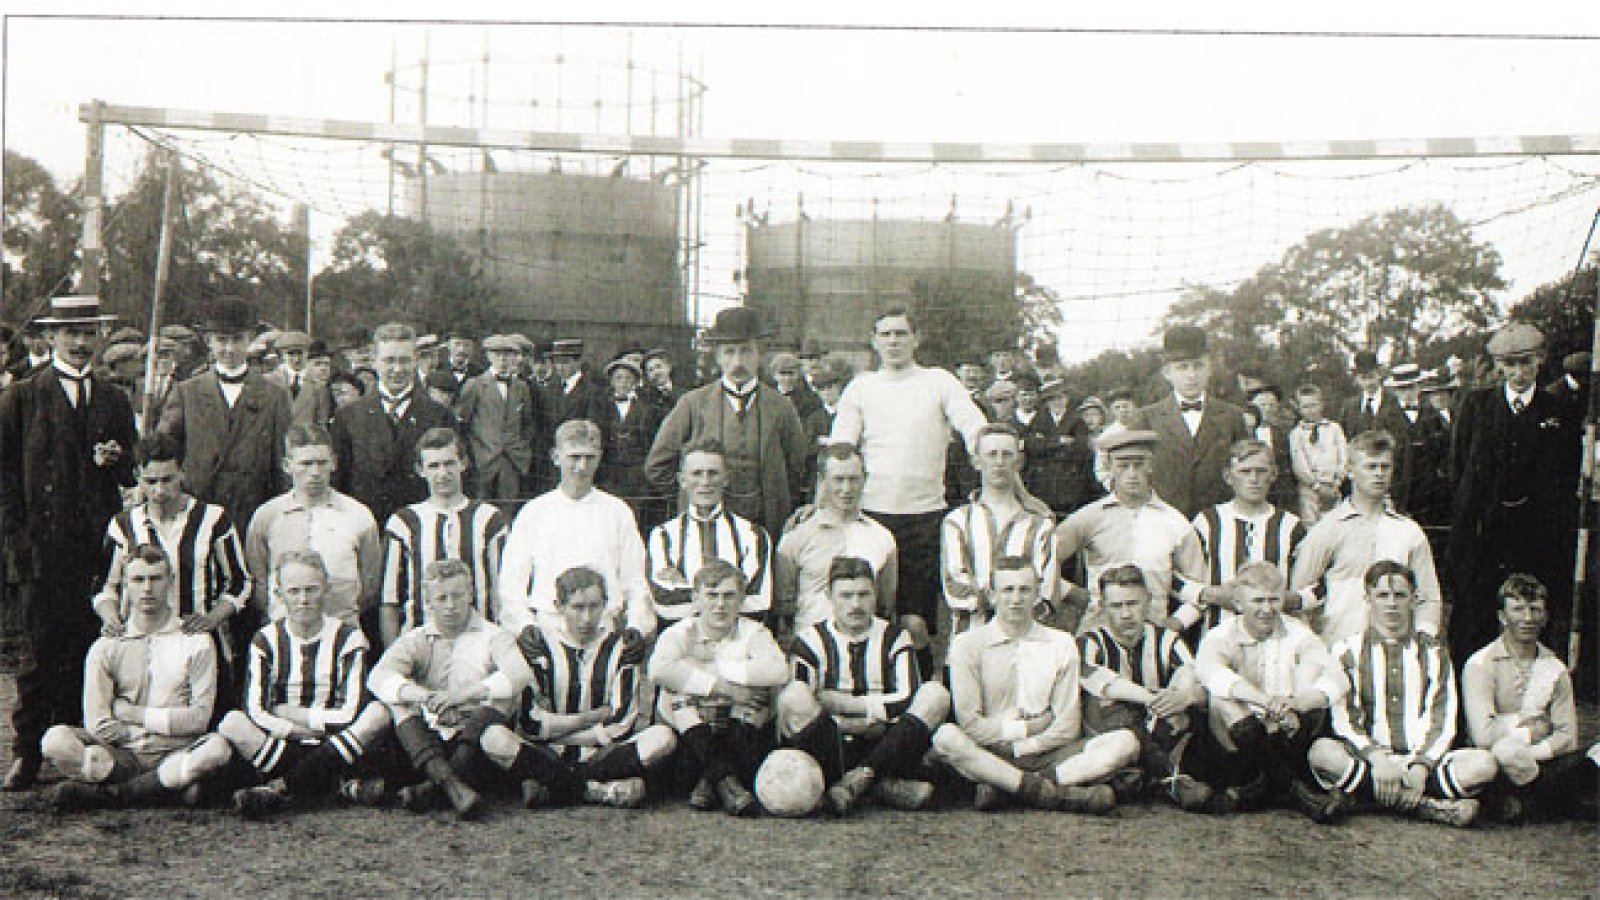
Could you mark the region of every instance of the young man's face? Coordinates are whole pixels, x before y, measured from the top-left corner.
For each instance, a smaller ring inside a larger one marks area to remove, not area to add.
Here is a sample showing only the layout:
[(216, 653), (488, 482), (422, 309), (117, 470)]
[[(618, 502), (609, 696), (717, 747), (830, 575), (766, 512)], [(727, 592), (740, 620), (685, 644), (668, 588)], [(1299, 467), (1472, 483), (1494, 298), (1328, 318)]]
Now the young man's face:
[(620, 367), (612, 370), (609, 380), (613, 397), (620, 400), (631, 396), (637, 387), (639, 379), (632, 370)]
[(1265, 501), (1275, 477), (1275, 466), (1268, 452), (1259, 452), (1231, 462), (1224, 474), (1224, 480), (1232, 488), (1236, 499), (1254, 505)]
[(218, 368), (230, 371), (235, 370), (245, 365), (251, 339), (250, 332), (213, 332), (206, 335), (207, 346), (213, 360)]
[(285, 461), (285, 467), (290, 477), (293, 489), (299, 492), (319, 496), (329, 490), (335, 463), (332, 447), (314, 444), (291, 449)]
[(989, 355), (989, 363), (992, 370), (998, 373), (1011, 371), (1015, 363), (1014, 354), (1009, 350), (992, 351)]
[(800, 378), (798, 366), (775, 370), (773, 374), (775, 384), (781, 392), (788, 394), (795, 390)]
[(447, 446), (420, 449), (417, 471), (427, 484), (431, 496), (442, 499), (453, 499), (461, 495), (464, 464), (457, 446), (453, 444)]
[(424, 604), (427, 620), (435, 624), (438, 629), (448, 634), (458, 633), (467, 626), (471, 613), (472, 588), (470, 579), (464, 575), (424, 582)]
[(160, 460), (146, 462), (139, 470), (138, 479), (142, 494), (147, 501), (157, 506), (164, 506), (183, 496), (182, 470), (177, 460)]
[(391, 394), (401, 393), (411, 386), (416, 379), (416, 350), (413, 342), (404, 340), (378, 342), (374, 349), (374, 365), (379, 375), (380, 382), (384, 390)]
[(1539, 598), (1511, 597), (1503, 600), (1498, 616), (1503, 630), (1514, 638), (1526, 642), (1537, 642), (1548, 620), (1548, 611), (1546, 602)]
[(1025, 568), (1013, 570), (1003, 570), (994, 572), (991, 596), (997, 621), (1013, 628), (1025, 628), (1031, 623), (1038, 590), (1036, 575)]
[(1416, 597), (1414, 588), (1407, 579), (1399, 575), (1386, 575), (1365, 590), (1371, 613), (1372, 624), (1386, 637), (1394, 639), (1408, 636), (1413, 630), (1413, 620)]
[(1352, 493), (1370, 499), (1380, 499), (1388, 495), (1393, 479), (1394, 464), (1392, 454), (1388, 453), (1353, 453), (1351, 460), (1351, 477)]
[(601, 456), (601, 448), (593, 441), (568, 440), (558, 445), (552, 452), (555, 463), (560, 473), (562, 485), (569, 488), (584, 490), (592, 486)]
[(956, 375), (969, 393), (976, 393), (981, 391), (985, 388), (987, 379), (987, 370), (983, 367), (970, 362), (958, 366)]
[(450, 364), (453, 368), (463, 368), (469, 364), (472, 354), (473, 345), (471, 340), (464, 338), (450, 338), (448, 342), (448, 352)]
[(886, 368), (897, 368), (906, 366), (912, 362), (919, 339), (906, 316), (888, 316), (876, 320), (871, 344)]
[(600, 633), (606, 608), (606, 600), (603, 586), (592, 585), (574, 592), (559, 604), (559, 612), (565, 624), (568, 635), (581, 644), (591, 643)]
[(296, 374), (302, 372), (306, 365), (306, 350), (302, 349), (280, 350), (283, 367)]
[(492, 350), (487, 353), (493, 373), (500, 376), (511, 376), (517, 371), (520, 354), (513, 350)]
[(1278, 417), (1281, 412), (1281, 403), (1275, 394), (1268, 392), (1262, 392), (1255, 395), (1251, 402), (1261, 413), (1264, 420), (1271, 421)]
[(1149, 498), (1153, 492), (1151, 469), (1153, 455), (1149, 449), (1144, 447), (1130, 447), (1117, 450), (1110, 455), (1110, 467), (1113, 491), (1119, 498), (1133, 502), (1141, 502)]
[(720, 454), (696, 451), (685, 454), (680, 467), (680, 480), (691, 504), (697, 508), (709, 510), (722, 502), (726, 484), (725, 461)]
[(828, 589), (833, 612), (833, 620), (847, 634), (855, 635), (864, 633), (871, 625), (876, 610), (876, 587), (872, 578), (865, 577), (841, 579), (833, 582)]
[(1142, 584), (1137, 586), (1127, 585), (1108, 585), (1103, 591), (1102, 604), (1109, 628), (1117, 640), (1124, 645), (1132, 645), (1139, 640), (1149, 601), (1148, 589)]
[(1174, 360), (1164, 364), (1162, 370), (1164, 376), (1172, 385), (1176, 393), (1183, 398), (1197, 398), (1203, 394), (1210, 375), (1210, 366), (1209, 359), (1204, 357), (1190, 359)]
[(306, 366), (307, 375), (316, 380), (325, 383), (332, 378), (332, 363), (330, 357), (320, 356), (308, 360)]
[(170, 609), (170, 571), (165, 563), (153, 563), (134, 557), (126, 565), (124, 571), (124, 588), (132, 609), (146, 615), (155, 615)]
[(291, 562), (279, 570), (276, 588), (290, 621), (305, 630), (321, 623), (327, 585), (321, 573), (311, 566)]
[(1003, 422), (1009, 421), (1014, 417), (1017, 410), (1017, 394), (1014, 390), (1005, 392), (991, 393), (988, 398), (990, 405), (994, 412), (995, 420)]
[(1137, 411), (1137, 405), (1130, 399), (1119, 399), (1111, 402), (1109, 407), (1112, 415), (1117, 422), (1127, 425)]
[(672, 370), (670, 362), (662, 357), (652, 357), (645, 362), (644, 371), (649, 382), (656, 387), (665, 388), (670, 384)]
[(693, 592), (697, 614), (710, 629), (719, 634), (734, 628), (744, 597), (745, 587), (738, 578), (729, 577), (718, 583), (695, 588)]
[(1302, 418), (1314, 422), (1320, 421), (1324, 414), (1324, 405), (1322, 396), (1318, 394), (1303, 394), (1296, 397)]
[(978, 441), (974, 465), (986, 487), (1010, 486), (1013, 475), (1020, 469), (1022, 458), (1020, 444), (1015, 438), (1005, 434), (987, 434)]
[(864, 469), (862, 461), (858, 456), (847, 459), (825, 458), (821, 480), (823, 489), (819, 498), (824, 507), (839, 511), (853, 512), (859, 509), (864, 478)]
[(1032, 412), (1037, 409), (1039, 398), (1038, 392), (1031, 388), (1023, 388), (1018, 390), (1017, 401), (1018, 409), (1025, 412)]
[(1235, 595), (1245, 630), (1256, 639), (1263, 639), (1274, 630), (1284, 602), (1281, 590), (1270, 590), (1242, 584), (1237, 586)]

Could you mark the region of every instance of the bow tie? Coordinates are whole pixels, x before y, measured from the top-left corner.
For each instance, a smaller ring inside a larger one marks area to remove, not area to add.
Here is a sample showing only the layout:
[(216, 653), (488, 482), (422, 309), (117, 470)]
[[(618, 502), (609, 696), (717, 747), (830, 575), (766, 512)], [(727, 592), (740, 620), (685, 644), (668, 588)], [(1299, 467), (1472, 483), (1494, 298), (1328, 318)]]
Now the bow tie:
[(509, 385), (513, 380), (514, 376), (510, 375), (495, 375), (494, 377), (499, 383)]
[(1179, 401), (1179, 409), (1180, 413), (1193, 412), (1203, 412), (1203, 401), (1197, 400), (1193, 401)]
[(58, 377), (65, 381), (69, 381), (81, 386), (90, 376), (90, 371), (86, 370), (80, 374), (74, 374), (58, 367), (55, 370)]
[(229, 375), (217, 369), (216, 373), (219, 381), (224, 384), (231, 385), (238, 385), (243, 383), (249, 374), (248, 369), (236, 375)]

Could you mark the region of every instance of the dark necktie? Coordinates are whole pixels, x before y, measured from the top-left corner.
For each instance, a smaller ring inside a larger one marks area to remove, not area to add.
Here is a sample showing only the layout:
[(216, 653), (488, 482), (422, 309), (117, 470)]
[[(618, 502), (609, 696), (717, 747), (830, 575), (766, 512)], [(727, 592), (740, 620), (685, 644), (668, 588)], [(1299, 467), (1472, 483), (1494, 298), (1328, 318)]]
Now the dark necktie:
[(1194, 401), (1179, 401), (1179, 407), (1180, 413), (1185, 413), (1192, 412), (1199, 413), (1203, 411), (1203, 401), (1196, 400)]
[(1363, 414), (1369, 417), (1375, 415), (1375, 404), (1372, 398), (1368, 397), (1363, 399)]
[(298, 374), (292, 376), (290, 384), (290, 392), (292, 398), (297, 398), (301, 388), (300, 377)]
[(80, 413), (85, 412), (90, 394), (89, 374), (75, 375), (66, 372), (58, 368), (56, 373), (63, 383), (69, 383), (73, 385), (74, 389), (71, 394), (73, 408)]
[(1517, 397), (1512, 402), (1511, 407), (1514, 414), (1519, 415), (1526, 409), (1526, 403), (1521, 397)]

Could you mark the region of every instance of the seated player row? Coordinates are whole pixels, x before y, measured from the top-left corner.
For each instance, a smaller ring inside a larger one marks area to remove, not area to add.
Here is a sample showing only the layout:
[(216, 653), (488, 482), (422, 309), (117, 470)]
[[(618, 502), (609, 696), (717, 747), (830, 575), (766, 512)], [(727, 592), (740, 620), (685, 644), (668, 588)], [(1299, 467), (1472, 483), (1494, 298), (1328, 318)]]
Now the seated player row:
[[(1328, 651), (1307, 627), (1283, 613), (1283, 578), (1272, 564), (1247, 564), (1236, 581), (1241, 613), (1208, 632), (1193, 659), (1177, 636), (1144, 620), (1149, 590), (1137, 566), (1113, 568), (1101, 577), (1107, 623), (1079, 639), (1035, 621), (1038, 575), (1024, 559), (1004, 556), (994, 568), (994, 618), (954, 638), (945, 686), (924, 679), (906, 632), (877, 616), (877, 575), (868, 561), (845, 556), (829, 563), (829, 615), (800, 634), (788, 659), (764, 625), (739, 613), (747, 587), (741, 572), (726, 562), (710, 561), (693, 578), (693, 613), (664, 631), (646, 662), (644, 645), (627, 641), (599, 572), (575, 566), (555, 579), (555, 610), (513, 634), (474, 612), (472, 570), (459, 560), (435, 560), (422, 572), (424, 622), (399, 638), (367, 673), (365, 638), (333, 614), (327, 567), (314, 551), (284, 554), (272, 574), (286, 616), (265, 626), (250, 642), (244, 705), (212, 726), (218, 660), (211, 638), (187, 630), (169, 599), (175, 564), (153, 543), (126, 554), (119, 584), (130, 613), (121, 634), (103, 636), (88, 654), (83, 726), (48, 730), (41, 750), (68, 778), (52, 795), (61, 810), (129, 803), (185, 792), (206, 781), (251, 780), (231, 794), (239, 811), (257, 817), (334, 794), (356, 803), (380, 803), (390, 794), (419, 812), (445, 800), (462, 819), (482, 813), (485, 793), (516, 792), (525, 806), (587, 801), (634, 808), (676, 773), (696, 808), (799, 815), (820, 804), (845, 814), (867, 795), (898, 809), (925, 809), (941, 785), (974, 784), (980, 810), (1017, 802), (1036, 808), (1102, 813), (1148, 792), (1163, 792), (1185, 809), (1222, 813), (1285, 799), (1317, 822), (1334, 822), (1351, 808), (1385, 808), (1455, 825), (1471, 824), (1485, 791), (1503, 820), (1593, 805), (1598, 747), (1577, 754), (1570, 679), (1537, 638), (1546, 613), (1544, 588), (1527, 576), (1512, 576), (1501, 590), (1502, 637), (1469, 660), (1464, 673), (1469, 746), (1456, 747), (1457, 678), (1442, 644), (1416, 627), (1415, 574), (1403, 565), (1381, 561), (1365, 573), (1368, 628)], [(656, 696), (652, 717), (638, 701)]]

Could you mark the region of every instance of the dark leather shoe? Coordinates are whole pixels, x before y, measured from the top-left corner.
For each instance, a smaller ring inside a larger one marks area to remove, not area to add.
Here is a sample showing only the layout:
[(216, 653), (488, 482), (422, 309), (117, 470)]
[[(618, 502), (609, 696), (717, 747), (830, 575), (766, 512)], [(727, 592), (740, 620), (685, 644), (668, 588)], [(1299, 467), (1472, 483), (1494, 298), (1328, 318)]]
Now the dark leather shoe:
[(34, 787), (37, 783), (42, 762), (39, 758), (29, 757), (19, 757), (14, 761), (0, 785), (0, 790), (11, 792), (26, 790)]

